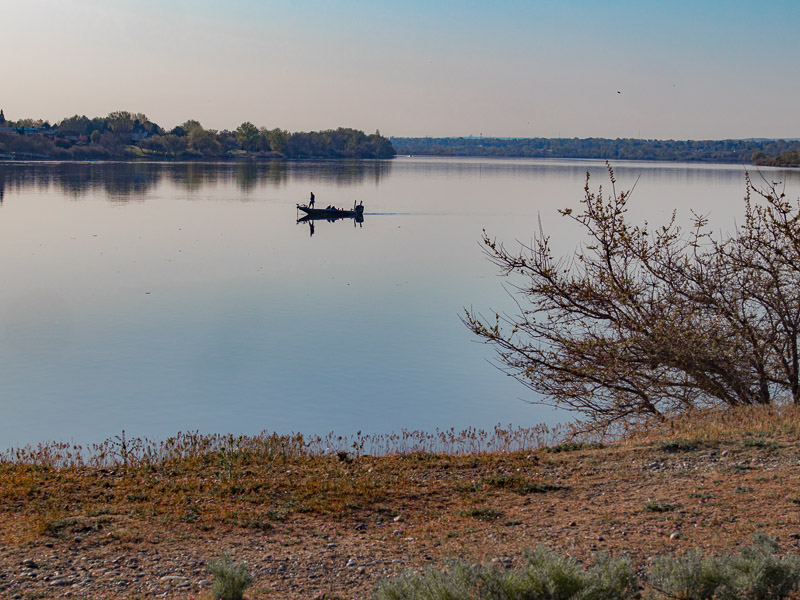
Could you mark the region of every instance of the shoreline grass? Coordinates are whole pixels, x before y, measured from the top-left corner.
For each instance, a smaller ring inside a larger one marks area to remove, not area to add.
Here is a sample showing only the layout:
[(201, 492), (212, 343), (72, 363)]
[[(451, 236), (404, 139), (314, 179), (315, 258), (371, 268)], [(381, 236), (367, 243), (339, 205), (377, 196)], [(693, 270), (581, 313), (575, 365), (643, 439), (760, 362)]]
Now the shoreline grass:
[[(578, 433), (574, 428), (538, 426), (531, 428), (496, 427), (492, 432), (476, 429), (438, 431), (431, 433), (417, 431), (381, 436), (370, 435), (310, 437), (261, 433), (257, 436), (181, 433), (162, 442), (126, 437), (125, 433), (88, 448), (69, 444), (53, 443), (14, 449), (0, 454), (0, 509), (27, 515), (35, 522), (35, 534), (56, 537), (85, 519), (98, 526), (98, 516), (125, 514), (210, 528), (222, 524), (264, 531), (293, 514), (354, 512), (391, 503), (398, 504), (421, 495), (449, 494), (476, 507), (488, 492), (510, 492), (519, 496), (546, 496), (570, 489), (537, 467), (540, 460), (568, 465), (574, 454), (583, 458), (630, 447), (647, 447), (660, 454), (677, 455), (711, 449), (723, 442), (736, 445), (744, 451), (775, 453), (787, 443), (795, 446), (800, 430), (800, 408), (788, 405), (779, 407), (754, 407), (677, 416), (663, 423), (642, 424), (614, 437)], [(748, 465), (731, 465), (728, 470), (744, 471)]]
[[(343, 460), (351, 458), (414, 455), (447, 456), (473, 456), (545, 450), (554, 453), (603, 447), (611, 443), (626, 445), (660, 443), (681, 450), (682, 446), (741, 438), (754, 447), (774, 445), (780, 440), (800, 438), (800, 405), (786, 404), (709, 409), (676, 414), (662, 420), (646, 419), (603, 430), (584, 430), (578, 422), (550, 426), (543, 424), (527, 427), (498, 424), (491, 430), (470, 427), (461, 431), (452, 428), (430, 432), (422, 430), (402, 430), (398, 433), (341, 435), (332, 432), (324, 436), (298, 433), (280, 434), (265, 430), (256, 435), (202, 434), (197, 431), (179, 432), (163, 441), (142, 437), (127, 438), (124, 431), (99, 443), (83, 445), (69, 442), (44, 442), (8, 448), (0, 452), (0, 465), (16, 464), (56, 468), (104, 467), (109, 468), (147, 468), (180, 460), (194, 459), (214, 454), (223, 462), (237, 461), (243, 456), (264, 459), (336, 456)], [(762, 441), (766, 436), (773, 440), (769, 443)]]
[(672, 549), (700, 547), (719, 554), (746, 543), (759, 529), (797, 551), (800, 546), (797, 488), (800, 483), (795, 461), (800, 444), (800, 408), (788, 406), (709, 411), (631, 428), (614, 438), (544, 427), (528, 430), (499, 427), (492, 431), (403, 432), (394, 436), (309, 437), (268, 434), (252, 436), (181, 434), (157, 444), (120, 435), (88, 450), (72, 445), (47, 444), (5, 452), (0, 459), (0, 524), (4, 530), (1, 542), (12, 554), (53, 547), (69, 550), (77, 545), (110, 554), (170, 542), (173, 551), (186, 545), (245, 539), (271, 548), (276, 555), (289, 551), (318, 559), (331, 543), (351, 544), (351, 553), (363, 552), (364, 536), (374, 551), (402, 557), (414, 548), (419, 565), (463, 554), (470, 560), (487, 561), (542, 542), (586, 562), (598, 551), (628, 552), (637, 566)]
[(363, 456), (431, 455), (465, 456), (533, 451), (559, 444), (576, 437), (575, 428), (567, 425), (519, 427), (498, 425), (491, 430), (470, 427), (459, 432), (454, 428), (429, 432), (421, 430), (403, 430), (399, 433), (339, 435), (332, 432), (324, 436), (306, 436), (301, 433), (281, 434), (264, 430), (257, 435), (203, 434), (196, 431), (180, 432), (164, 441), (140, 437), (128, 438), (125, 431), (100, 443), (84, 445), (64, 442), (45, 442), (9, 448), (0, 453), (0, 464), (25, 464), (58, 468), (101, 467), (133, 467), (150, 466), (215, 454), (225, 457), (252, 456), (267, 460), (290, 457)]

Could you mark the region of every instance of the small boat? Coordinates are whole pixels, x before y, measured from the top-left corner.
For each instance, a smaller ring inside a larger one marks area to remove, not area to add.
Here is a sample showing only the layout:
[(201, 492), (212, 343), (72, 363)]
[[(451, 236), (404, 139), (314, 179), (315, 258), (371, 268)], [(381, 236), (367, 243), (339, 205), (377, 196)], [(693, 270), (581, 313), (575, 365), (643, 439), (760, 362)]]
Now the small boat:
[(328, 219), (333, 220), (343, 218), (356, 218), (363, 217), (364, 208), (363, 204), (354, 205), (353, 209), (327, 208), (312, 208), (307, 205), (302, 205), (298, 204), (297, 209), (307, 214), (307, 219)]

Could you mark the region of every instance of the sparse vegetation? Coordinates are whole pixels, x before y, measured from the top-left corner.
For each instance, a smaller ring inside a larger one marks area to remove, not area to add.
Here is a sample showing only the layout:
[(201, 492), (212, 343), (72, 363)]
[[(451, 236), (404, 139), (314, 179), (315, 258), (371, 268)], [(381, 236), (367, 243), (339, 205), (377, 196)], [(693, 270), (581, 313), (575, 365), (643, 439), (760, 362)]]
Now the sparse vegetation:
[(500, 489), (506, 489), (518, 494), (523, 495), (534, 493), (543, 493), (560, 490), (562, 486), (550, 483), (538, 481), (530, 481), (516, 474), (499, 474), (485, 479), (484, 482), (488, 487)]
[(601, 555), (590, 569), (585, 569), (573, 558), (563, 558), (541, 545), (526, 556), (526, 562), (523, 568), (515, 570), (503, 570), (489, 566), (475, 565), (462, 562), (453, 562), (447, 571), (429, 569), (421, 574), (408, 572), (379, 584), (373, 596), (374, 600), (514, 600), (522, 598), (564, 600), (621, 600), (638, 597), (638, 584), (630, 563), (626, 558), (614, 559)]
[(245, 589), (252, 584), (253, 579), (248, 570), (247, 562), (234, 563), (230, 552), (225, 552), (221, 558), (210, 561), (208, 565), (209, 570), (215, 578), (211, 591), (215, 600), (242, 600)]
[[(77, 549), (98, 556), (139, 555), (143, 570), (158, 568), (153, 550), (184, 556), (205, 547), (201, 561), (216, 555), (220, 548), (232, 548), (252, 565), (272, 554), (254, 573), (262, 586), (271, 568), (270, 590), (253, 585), (246, 597), (316, 597), (324, 578), (329, 591), (351, 598), (349, 585), (358, 585), (361, 598), (383, 571), (406, 567), (441, 566), (448, 555), (487, 565), (501, 573), (513, 572), (521, 563), (521, 550), (541, 542), (590, 566), (602, 550), (617, 556), (627, 552), (641, 577), (641, 570), (666, 551), (680, 557), (697, 547), (707, 556), (733, 552), (759, 528), (787, 544), (795, 544), (798, 474), (796, 467), (800, 422), (800, 407), (789, 405), (699, 411), (629, 429), (595, 447), (596, 436), (555, 439), (552, 430), (520, 431), (503, 428), (484, 433), (403, 433), (389, 438), (369, 436), (310, 438), (299, 436), (204, 436), (190, 432), (158, 443), (121, 435), (90, 448), (55, 443), (7, 451), (0, 461), (0, 567), (15, 579), (20, 557), (42, 560), (56, 553), (67, 558)], [(287, 565), (318, 566), (321, 560), (338, 572), (336, 582), (308, 566), (301, 573), (313, 573), (316, 579), (276, 578), (288, 552), (294, 557)], [(44, 575), (61, 569), (51, 563), (35, 578), (24, 579), (32, 593), (47, 586)], [(778, 444), (743, 444), (744, 439)], [(340, 460), (339, 451), (347, 451), (350, 461)], [(352, 555), (358, 566), (345, 567)], [(560, 452), (544, 450), (564, 444)]]
[(489, 507), (475, 507), (462, 511), (462, 515), (483, 521), (492, 521), (498, 519), (503, 515), (503, 511)]
[[(374, 600), (514, 600), (522, 598), (550, 600), (613, 600), (641, 597), (640, 585), (628, 559), (597, 555), (592, 567), (585, 570), (575, 558), (559, 556), (541, 545), (527, 556), (525, 567), (515, 570), (503, 570), (495, 567), (455, 562), (445, 571), (428, 569), (421, 574), (407, 572), (379, 584), (373, 596)], [(719, 557), (706, 557), (694, 550), (681, 557), (659, 556), (647, 576), (648, 598), (680, 600), (777, 600), (788, 597), (797, 587), (800, 580), (799, 558), (792, 555), (781, 558), (776, 555), (778, 547), (773, 539), (757, 534), (755, 543), (736, 555), (725, 554)]]
[(678, 439), (674, 440), (662, 441), (658, 445), (661, 449), (668, 453), (687, 452), (697, 450), (700, 446), (699, 442), (683, 439)]
[(659, 596), (679, 600), (777, 600), (786, 597), (797, 588), (800, 577), (800, 559), (794, 555), (781, 558), (776, 555), (778, 547), (774, 540), (764, 535), (757, 535), (754, 544), (744, 549), (737, 555), (725, 554), (718, 557), (705, 557), (696, 551), (691, 551), (681, 557), (657, 557), (649, 577), (649, 583)]
[(545, 448), (546, 451), (551, 453), (570, 452), (588, 449), (601, 449), (606, 446), (600, 442), (576, 442), (566, 442)]
[(675, 505), (664, 502), (652, 501), (645, 504), (646, 511), (655, 512), (666, 512), (674, 510), (676, 508)]

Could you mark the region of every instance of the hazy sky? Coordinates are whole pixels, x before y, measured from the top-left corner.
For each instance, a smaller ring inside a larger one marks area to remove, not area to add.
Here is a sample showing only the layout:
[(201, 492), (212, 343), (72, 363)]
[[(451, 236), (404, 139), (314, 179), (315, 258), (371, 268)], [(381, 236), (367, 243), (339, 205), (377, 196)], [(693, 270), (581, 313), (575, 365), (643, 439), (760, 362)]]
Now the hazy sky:
[(207, 127), (233, 129), (243, 121), (294, 131), (349, 127), (391, 135), (693, 138), (800, 137), (799, 1), (640, 0), (636, 1), (522, 1), (352, 0), (348, 1), (258, 0), (0, 0), (0, 105), (8, 118), (39, 117), (55, 122), (74, 113), (100, 117), (116, 109), (146, 113), (150, 119), (168, 128), (194, 117)]

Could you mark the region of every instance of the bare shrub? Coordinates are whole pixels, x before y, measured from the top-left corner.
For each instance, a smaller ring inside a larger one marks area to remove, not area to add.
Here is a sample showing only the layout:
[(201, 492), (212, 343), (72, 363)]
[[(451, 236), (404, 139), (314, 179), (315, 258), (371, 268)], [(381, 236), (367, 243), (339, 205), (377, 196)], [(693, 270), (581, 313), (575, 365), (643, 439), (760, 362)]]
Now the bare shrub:
[(512, 277), (519, 313), (486, 318), (467, 309), (462, 320), (478, 336), (497, 349), (499, 367), (542, 396), (540, 402), (583, 413), (591, 425), (601, 428), (610, 424), (716, 406), (766, 405), (783, 396), (800, 403), (798, 339), (800, 335), (800, 205), (789, 202), (777, 183), (765, 181), (760, 189), (746, 179), (745, 220), (730, 236), (714, 236), (703, 216), (694, 215), (693, 226), (685, 231), (674, 220), (656, 229), (630, 223), (626, 214), (631, 191), (617, 191), (613, 170), (608, 167), (612, 193), (592, 192), (587, 176), (581, 212), (560, 211), (584, 232), (586, 241), (568, 257), (554, 257), (541, 224), (532, 244), (511, 251), (484, 232), (484, 251), (503, 275)]

